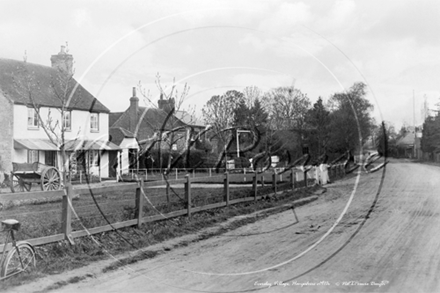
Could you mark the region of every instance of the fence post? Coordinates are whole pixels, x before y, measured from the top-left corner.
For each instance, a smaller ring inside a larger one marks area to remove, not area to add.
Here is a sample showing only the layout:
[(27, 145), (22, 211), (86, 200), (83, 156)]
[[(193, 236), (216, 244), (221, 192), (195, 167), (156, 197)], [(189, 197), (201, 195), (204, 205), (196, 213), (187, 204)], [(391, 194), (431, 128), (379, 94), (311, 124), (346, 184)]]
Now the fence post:
[(63, 194), (62, 203), (62, 217), (61, 221), (62, 225), (62, 233), (64, 234), (65, 238), (71, 245), (75, 244), (71, 235), (72, 230), (71, 223), (72, 210), (71, 207), (73, 195), (73, 188), (71, 184), (67, 184), (65, 188), (66, 190), (67, 191)]
[(227, 207), (229, 204), (229, 173), (227, 172), (225, 172), (224, 187), (224, 202), (225, 200)]
[(295, 188), (296, 178), (296, 171), (295, 173), (293, 169), (291, 169), (291, 177), (290, 177), (292, 192)]
[(191, 207), (192, 203), (191, 196), (191, 179), (189, 174), (188, 174), (184, 177), (186, 177), (185, 188), (185, 195), (187, 203), (187, 216), (190, 217), (191, 215)]
[(210, 172), (212, 172), (210, 167), (209, 169), (209, 177), (212, 177), (212, 173)]
[(308, 181), (307, 174), (308, 170), (304, 170), (304, 183), (306, 188), (308, 186), (308, 182), (306, 181)]
[(254, 201), (258, 200), (257, 199), (257, 175), (256, 172), (253, 178), (253, 185), (254, 197)]
[(138, 181), (138, 186), (136, 189), (136, 208), (135, 206), (136, 213), (135, 215), (138, 221), (137, 226), (139, 228), (141, 227), (143, 214), (143, 210), (144, 194), (143, 195), (144, 189), (143, 191), (144, 184), (144, 180), (142, 179)]
[(272, 184), (274, 191), (275, 195), (277, 192), (277, 175), (275, 171), (272, 175)]

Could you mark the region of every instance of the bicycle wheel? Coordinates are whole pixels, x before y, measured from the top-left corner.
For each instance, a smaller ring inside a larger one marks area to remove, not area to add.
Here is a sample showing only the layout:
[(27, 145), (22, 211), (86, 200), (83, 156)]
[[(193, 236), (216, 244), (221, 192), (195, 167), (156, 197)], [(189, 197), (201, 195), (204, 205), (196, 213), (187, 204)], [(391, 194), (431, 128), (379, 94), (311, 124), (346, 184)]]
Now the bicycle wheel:
[(1, 277), (8, 277), (19, 273), (24, 271), (30, 267), (35, 265), (35, 253), (33, 248), (30, 244), (26, 243), (18, 243), (17, 246), (10, 250), (7, 255), (5, 261), (3, 265)]

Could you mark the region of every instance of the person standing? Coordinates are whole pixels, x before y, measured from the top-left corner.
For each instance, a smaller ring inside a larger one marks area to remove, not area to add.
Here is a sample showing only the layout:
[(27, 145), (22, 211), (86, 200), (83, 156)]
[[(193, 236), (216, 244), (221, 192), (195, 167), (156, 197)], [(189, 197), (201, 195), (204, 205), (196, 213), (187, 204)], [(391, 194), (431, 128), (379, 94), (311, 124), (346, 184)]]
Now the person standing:
[(328, 172), (329, 165), (327, 163), (328, 156), (326, 154), (322, 162), (319, 167), (320, 173), (320, 180), (322, 185), (324, 185), (330, 183)]
[(322, 183), (321, 176), (322, 176), (321, 173), (320, 166), (318, 164), (314, 164), (315, 172), (315, 181), (317, 185), (321, 184)]

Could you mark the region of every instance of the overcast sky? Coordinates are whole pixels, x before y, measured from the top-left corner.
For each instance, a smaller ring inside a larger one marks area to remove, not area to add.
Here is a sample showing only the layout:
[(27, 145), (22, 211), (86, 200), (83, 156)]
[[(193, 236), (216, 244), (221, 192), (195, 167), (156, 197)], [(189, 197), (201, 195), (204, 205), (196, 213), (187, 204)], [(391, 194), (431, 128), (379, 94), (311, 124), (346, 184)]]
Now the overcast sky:
[(141, 81), (145, 89), (150, 90), (155, 101), (158, 97), (154, 78), (159, 71), (164, 84), (169, 84), (174, 76), (179, 83), (187, 82), (191, 89), (185, 107), (195, 105), (198, 113), (211, 96), (233, 89), (241, 90), (246, 86), (254, 85), (264, 90), (280, 86), (295, 86), (308, 95), (313, 103), (320, 95), (326, 101), (333, 93), (344, 91), (356, 82), (362, 81), (368, 85), (368, 98), (375, 106), (374, 115), (377, 121), (391, 121), (398, 128), (404, 123), (413, 125), (413, 91), (415, 99), (415, 115), (417, 125), (423, 122), (422, 110), (425, 97), (433, 110), (440, 99), (440, 1), (379, 1), (323, 0), (307, 1), (249, 0), (215, 1), (203, 0), (81, 1), (10, 1), (0, 0), (0, 58), (22, 60), (25, 50), (28, 62), (50, 66), (50, 56), (57, 53), (66, 41), (75, 60), (76, 78), (112, 111), (123, 111), (128, 107), (132, 89)]

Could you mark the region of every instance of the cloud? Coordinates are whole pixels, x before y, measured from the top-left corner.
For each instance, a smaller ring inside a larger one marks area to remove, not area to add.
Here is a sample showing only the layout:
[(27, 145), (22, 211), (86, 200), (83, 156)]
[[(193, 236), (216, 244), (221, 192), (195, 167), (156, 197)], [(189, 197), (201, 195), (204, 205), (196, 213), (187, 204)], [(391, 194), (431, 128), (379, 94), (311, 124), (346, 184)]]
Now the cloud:
[(286, 58), (303, 58), (305, 57), (315, 59), (319, 59), (318, 54), (331, 45), (327, 41), (303, 27), (299, 27), (298, 30), (287, 36), (277, 38), (270, 36), (258, 34), (248, 34), (238, 43), (244, 47), (249, 47), (260, 53), (273, 54), (277, 57)]
[[(402, 0), (397, 1), (309, 0), (239, 0), (189, 0), (69, 1), (60, 5), (55, 1), (6, 1), (1, 2), (0, 19), (0, 34), (3, 38), (0, 57), (21, 60), (26, 49), (29, 62), (50, 66), (50, 55), (57, 53), (66, 40), (76, 61), (76, 77), (81, 76), (97, 57), (116, 41), (130, 32), (134, 32), (106, 53), (81, 82), (94, 94), (107, 82), (99, 97), (111, 110), (120, 107), (121, 99), (126, 103), (132, 88), (140, 79), (154, 90), (154, 75), (159, 71), (165, 81), (192, 76), (188, 81), (192, 89), (201, 93), (194, 96), (193, 103), (201, 105), (208, 97), (236, 87), (253, 84), (264, 87), (271, 87), (291, 84), (293, 77), (297, 78), (297, 86), (311, 97), (324, 96), (341, 90), (331, 73), (335, 74), (344, 87), (349, 87), (364, 75), (381, 102), (385, 102), (386, 113), (399, 123), (400, 116), (408, 116), (398, 105), (407, 105), (403, 98), (414, 89), (418, 92), (428, 92), (431, 98), (438, 90), (437, 78), (440, 73), (440, 37), (440, 2), (428, 0), (424, 1)], [(246, 68), (265, 68), (274, 70), (273, 74), (262, 71), (242, 71)], [(223, 70), (213, 72), (217, 68), (238, 68), (234, 71)], [(361, 74), (354, 68), (351, 61), (357, 66)], [(146, 26), (135, 32), (141, 26)]]
[(355, 15), (355, 10), (356, 6), (354, 1), (350, 0), (337, 0), (333, 6), (325, 21), (327, 27), (338, 28), (342, 26), (348, 26), (347, 21), (351, 21), (352, 16)]
[(75, 9), (72, 13), (72, 20), (74, 24), (75, 25), (79, 28), (85, 27), (90, 25), (92, 22), (92, 20), (90, 14), (88, 10), (84, 8), (78, 8), (80, 9)]
[(291, 33), (296, 30), (296, 28), (299, 24), (303, 24), (312, 21), (313, 17), (309, 6), (302, 2), (293, 3), (287, 2), (282, 2), (273, 13), (269, 11), (264, 19), (260, 24), (259, 29), (277, 35), (283, 35)]
[(412, 39), (423, 45), (430, 44), (439, 44), (440, 24), (440, 2), (436, 1), (393, 1), (393, 5), (383, 7), (384, 11), (379, 21), (367, 32), (369, 37), (374, 39), (387, 40)]
[(292, 81), (292, 77), (284, 74), (269, 74), (271, 75), (265, 74), (235, 74), (232, 79), (235, 84), (240, 85), (244, 87), (254, 85), (258, 87), (264, 91), (268, 90), (272, 88), (283, 86), (287, 86), (291, 85)]

